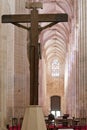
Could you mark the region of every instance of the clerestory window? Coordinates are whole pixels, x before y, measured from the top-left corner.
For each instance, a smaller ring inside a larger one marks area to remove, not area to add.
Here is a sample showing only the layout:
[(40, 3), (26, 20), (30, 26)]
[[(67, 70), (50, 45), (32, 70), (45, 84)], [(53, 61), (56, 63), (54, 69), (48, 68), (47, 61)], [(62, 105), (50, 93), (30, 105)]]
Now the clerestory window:
[(51, 73), (52, 77), (58, 77), (59, 75), (59, 63), (57, 59), (54, 59), (51, 64)]

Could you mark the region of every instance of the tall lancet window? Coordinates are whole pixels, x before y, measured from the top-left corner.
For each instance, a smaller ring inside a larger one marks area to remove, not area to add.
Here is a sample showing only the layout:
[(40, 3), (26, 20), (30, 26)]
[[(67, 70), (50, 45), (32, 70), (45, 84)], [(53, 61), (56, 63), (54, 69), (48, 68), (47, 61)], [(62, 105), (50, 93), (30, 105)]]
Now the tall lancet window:
[(58, 77), (59, 75), (59, 63), (57, 59), (55, 59), (52, 61), (51, 68), (52, 72), (51, 70), (52, 77)]

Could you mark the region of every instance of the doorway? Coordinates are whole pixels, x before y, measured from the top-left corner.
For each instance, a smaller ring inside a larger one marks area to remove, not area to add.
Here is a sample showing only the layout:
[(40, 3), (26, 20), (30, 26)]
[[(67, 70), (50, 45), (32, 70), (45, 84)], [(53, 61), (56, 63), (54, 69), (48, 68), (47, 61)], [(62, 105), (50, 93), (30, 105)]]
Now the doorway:
[(61, 97), (59, 96), (54, 96), (56, 95), (52, 96), (51, 95), (50, 101), (51, 99), (51, 113), (56, 117), (62, 116), (61, 115)]

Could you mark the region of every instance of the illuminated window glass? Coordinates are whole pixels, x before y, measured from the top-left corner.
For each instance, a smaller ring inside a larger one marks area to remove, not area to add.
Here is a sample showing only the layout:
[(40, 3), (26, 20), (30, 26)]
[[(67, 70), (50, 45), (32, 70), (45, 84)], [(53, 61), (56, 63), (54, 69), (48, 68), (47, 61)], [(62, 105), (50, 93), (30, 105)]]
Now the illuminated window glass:
[(59, 63), (57, 59), (54, 59), (52, 62), (51, 67), (52, 73), (52, 77), (58, 77), (59, 75)]
[(52, 114), (56, 117), (60, 117), (60, 111), (51, 111)]

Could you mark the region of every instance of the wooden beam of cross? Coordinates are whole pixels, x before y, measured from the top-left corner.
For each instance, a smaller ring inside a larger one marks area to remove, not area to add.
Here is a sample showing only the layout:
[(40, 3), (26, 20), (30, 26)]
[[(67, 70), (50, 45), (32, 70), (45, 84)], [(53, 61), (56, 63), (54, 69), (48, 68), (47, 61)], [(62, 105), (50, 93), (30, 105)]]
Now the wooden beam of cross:
[[(66, 14), (38, 14), (38, 12), (37, 7), (42, 8), (42, 4), (39, 2), (35, 2), (28, 4), (27, 2), (26, 7), (31, 9), (31, 14), (26, 14), (4, 15), (2, 17), (2, 23), (11, 23), (19, 27), (23, 27), (21, 28), (25, 29), (29, 31), (30, 29), (30, 52), (29, 54), (30, 58), (29, 56), (30, 62), (30, 105), (38, 105), (38, 65), (39, 61), (38, 50), (38, 39), (39, 31), (41, 31), (46, 28), (49, 27), (50, 27), (59, 22), (67, 22), (68, 20), (68, 15)], [(50, 24), (42, 28), (39, 28), (39, 27), (38, 23), (41, 22), (50, 22)], [(19, 23), (31, 23), (31, 27), (29, 28)]]

